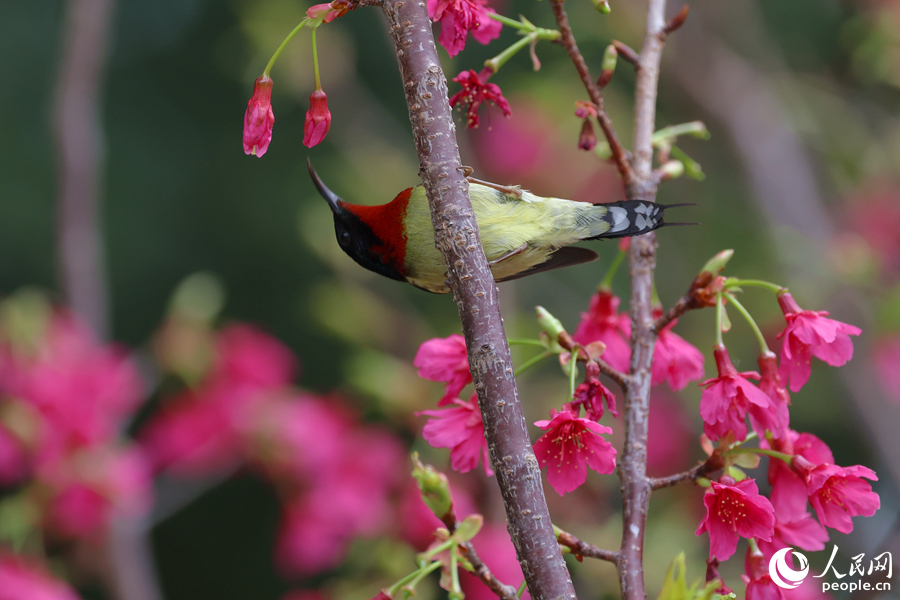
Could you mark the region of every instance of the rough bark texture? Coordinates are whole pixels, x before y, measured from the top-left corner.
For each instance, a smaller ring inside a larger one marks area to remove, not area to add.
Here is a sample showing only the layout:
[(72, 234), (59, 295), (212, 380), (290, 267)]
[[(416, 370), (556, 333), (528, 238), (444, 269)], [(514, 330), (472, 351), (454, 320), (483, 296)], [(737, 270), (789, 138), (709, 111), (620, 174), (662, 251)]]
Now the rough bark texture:
[[(631, 378), (625, 395), (624, 412), (625, 433), (619, 469), (623, 496), (623, 534), (617, 567), (623, 599), (642, 600), (646, 598), (643, 575), (643, 557), (644, 535), (651, 491), (651, 484), (646, 474), (652, 356), (657, 336), (654, 331), (652, 292), (657, 243), (655, 232), (632, 239), (630, 250), (632, 337)], [(665, 0), (649, 0), (645, 36), (636, 78), (634, 140), (632, 166), (635, 180), (626, 186), (627, 198), (654, 201), (657, 187), (652, 174), (652, 136), (654, 132), (657, 90), (660, 60), (665, 38)]]
[(544, 497), (539, 466), (531, 446), (525, 419), (518, 398), (510, 354), (499, 309), (497, 289), (481, 248), (477, 226), (468, 196), (468, 185), (462, 173), (452, 114), (448, 101), (447, 84), (439, 62), (425, 2), (418, 0), (385, 0), (383, 6), (397, 55), (420, 164), (420, 171), (429, 199), (437, 244), (448, 266), (448, 276), (458, 308), (469, 353), (469, 361), (484, 421), (490, 456), (505, 503), (509, 529), (531, 596), (536, 600), (575, 598), (570, 577), (555, 538)]

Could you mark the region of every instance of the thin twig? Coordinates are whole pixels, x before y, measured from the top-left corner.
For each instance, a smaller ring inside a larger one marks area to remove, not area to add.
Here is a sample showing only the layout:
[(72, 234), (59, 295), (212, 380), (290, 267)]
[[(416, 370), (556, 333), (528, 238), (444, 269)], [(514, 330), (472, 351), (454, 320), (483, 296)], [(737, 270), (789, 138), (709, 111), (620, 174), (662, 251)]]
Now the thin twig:
[(573, 555), (584, 557), (593, 558), (609, 562), (616, 563), (618, 559), (618, 553), (614, 551), (604, 550), (592, 544), (586, 542), (565, 531), (560, 531), (557, 535), (557, 539), (560, 544), (570, 549)]
[(490, 590), (503, 600), (518, 600), (517, 591), (515, 587), (503, 583), (498, 580), (475, 552), (474, 548), (470, 541), (461, 545), (465, 557), (472, 565), (475, 570), (474, 573)]
[(617, 370), (600, 358), (592, 359), (587, 352), (584, 347), (574, 341), (568, 333), (564, 331), (558, 335), (557, 341), (561, 347), (571, 352), (576, 359), (582, 362), (586, 362), (592, 360), (598, 365), (600, 372), (614, 381), (620, 388), (624, 390), (628, 384), (629, 376)]
[(656, 490), (673, 486), (685, 481), (694, 481), (701, 477), (705, 477), (714, 472), (724, 467), (723, 462), (720, 456), (714, 454), (706, 461), (697, 465), (689, 470), (666, 477), (650, 479), (651, 490)]
[(498, 292), (482, 248), (476, 221), (468, 195), (468, 184), (462, 171), (446, 80), (441, 68), (425, 3), (406, 0), (384, 0), (383, 6), (398, 61), (423, 180), (432, 216), (436, 244), (443, 257), (460, 316), (472, 373), (484, 424), (489, 453), (506, 509), (508, 528), (531, 595), (535, 600), (574, 599), (575, 594), (569, 573), (556, 541), (544, 495), (539, 465), (532, 448), (523, 411), (519, 401), (511, 358), (499, 308)]
[[(644, 536), (651, 489), (646, 473), (652, 357), (657, 335), (653, 330), (653, 274), (656, 263), (656, 236), (653, 232), (633, 238), (629, 251), (629, 267), (631, 278), (632, 348), (630, 381), (626, 390), (623, 413), (624, 427), (623, 450), (618, 469), (623, 493), (623, 532), (617, 568), (623, 600), (646, 600), (643, 558)], [(653, 137), (660, 61), (665, 37), (663, 33), (666, 0), (649, 0), (645, 33), (635, 88), (634, 142), (632, 164), (635, 179), (629, 185), (626, 181), (626, 195), (630, 198), (656, 199), (656, 184), (652, 178)]]
[(634, 175), (626, 152), (622, 146), (616, 134), (611, 120), (606, 112), (602, 94), (591, 75), (583, 57), (577, 47), (572, 30), (565, 11), (563, 0), (550, 0), (551, 7), (556, 18), (561, 35), (557, 42), (565, 48), (573, 63), (592, 102), (597, 106), (598, 112), (597, 120), (606, 137), (612, 153), (612, 157), (626, 186), (634, 181)]

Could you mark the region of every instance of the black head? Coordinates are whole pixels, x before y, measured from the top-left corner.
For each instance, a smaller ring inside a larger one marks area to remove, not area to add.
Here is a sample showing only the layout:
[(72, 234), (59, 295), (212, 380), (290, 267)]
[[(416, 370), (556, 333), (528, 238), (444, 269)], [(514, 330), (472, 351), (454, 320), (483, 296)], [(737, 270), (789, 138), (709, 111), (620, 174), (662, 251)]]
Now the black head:
[(363, 208), (345, 202), (325, 185), (315, 171), (308, 158), (308, 167), (311, 178), (318, 191), (328, 203), (333, 214), (336, 238), (342, 250), (362, 267), (386, 277), (397, 280), (405, 281), (402, 271), (403, 265), (392, 264), (389, 253), (385, 252), (388, 244), (374, 233), (372, 229), (354, 210)]

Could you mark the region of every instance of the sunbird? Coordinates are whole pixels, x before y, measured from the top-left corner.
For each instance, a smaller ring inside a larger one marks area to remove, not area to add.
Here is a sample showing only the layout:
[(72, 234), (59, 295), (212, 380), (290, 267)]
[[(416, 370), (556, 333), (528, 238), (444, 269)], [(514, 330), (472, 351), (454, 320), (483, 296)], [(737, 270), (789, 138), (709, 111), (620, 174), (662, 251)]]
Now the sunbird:
[[(685, 223), (666, 223), (663, 219), (665, 209), (683, 205), (664, 205), (641, 200), (629, 200), (598, 204), (539, 196), (515, 186), (497, 185), (468, 177), (470, 198), (479, 229), (482, 246), (495, 280), (503, 282), (550, 270), (597, 260), (598, 254), (592, 250), (570, 245), (580, 241), (641, 235), (667, 225), (681, 225)], [(428, 201), (423, 184), (403, 190), (388, 204), (374, 206), (358, 205), (345, 202), (324, 184), (309, 162), (309, 171), (314, 184), (332, 210), (337, 240), (343, 251), (362, 267), (389, 278), (409, 283), (418, 288), (434, 293), (451, 292), (443, 259), (436, 245)]]

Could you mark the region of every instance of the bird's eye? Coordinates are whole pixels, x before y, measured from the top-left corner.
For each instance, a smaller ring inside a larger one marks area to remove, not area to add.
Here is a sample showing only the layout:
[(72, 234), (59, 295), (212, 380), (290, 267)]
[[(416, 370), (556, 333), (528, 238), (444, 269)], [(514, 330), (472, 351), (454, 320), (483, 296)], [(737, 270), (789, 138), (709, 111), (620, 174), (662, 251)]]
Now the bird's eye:
[(338, 233), (338, 241), (341, 246), (349, 246), (351, 242), (351, 236), (349, 232), (345, 230), (343, 230)]

